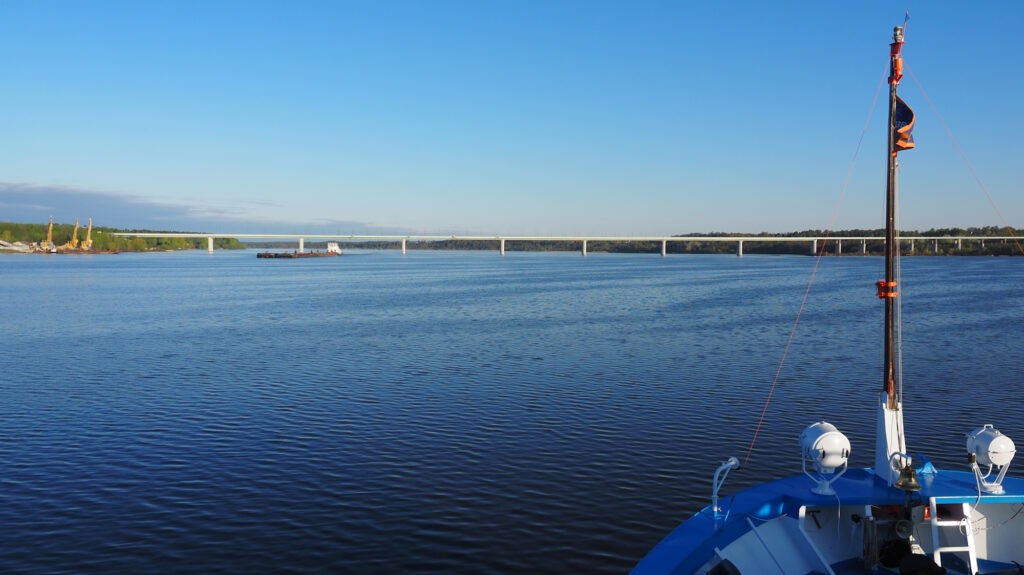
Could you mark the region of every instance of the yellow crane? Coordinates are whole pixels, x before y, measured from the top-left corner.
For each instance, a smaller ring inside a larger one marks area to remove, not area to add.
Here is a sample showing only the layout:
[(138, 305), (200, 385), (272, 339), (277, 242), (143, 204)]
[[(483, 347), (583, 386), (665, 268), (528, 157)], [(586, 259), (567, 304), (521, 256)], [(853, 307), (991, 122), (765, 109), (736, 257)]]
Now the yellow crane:
[(77, 217), (72, 237), (67, 243), (62, 246), (64, 249), (73, 250), (77, 249), (79, 245), (79, 241), (77, 235), (79, 227), (79, 221)]
[(46, 238), (41, 244), (41, 249), (46, 252), (52, 251), (56, 248), (53, 243), (52, 238), (53, 217), (50, 216), (49, 224)]
[(91, 233), (92, 225), (91, 218), (89, 218), (87, 236), (81, 246), (83, 250), (92, 250), (93, 242), (91, 238)]

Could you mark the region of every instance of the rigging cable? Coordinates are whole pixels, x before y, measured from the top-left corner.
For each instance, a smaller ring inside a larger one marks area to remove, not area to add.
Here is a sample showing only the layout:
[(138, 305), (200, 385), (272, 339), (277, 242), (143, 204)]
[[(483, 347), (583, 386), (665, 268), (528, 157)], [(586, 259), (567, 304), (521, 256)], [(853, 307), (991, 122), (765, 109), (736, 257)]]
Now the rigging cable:
[(979, 187), (984, 193), (993, 209), (1015, 243), (1022, 255), (1024, 255), (1024, 250), (1014, 230), (1009, 224), (981, 179), (978, 175), (957, 141), (952, 132), (935, 106), (912, 70), (908, 66), (906, 69), (946, 133), (947, 136), (966, 165), (969, 171), (976, 181)]
[[(900, 237), (900, 211), (899, 207), (900, 199), (898, 182), (900, 173), (898, 155), (897, 157), (896, 181), (895, 208), (895, 218), (894, 227), (896, 248), (895, 267), (895, 281), (899, 287), (899, 291), (895, 299), (896, 313), (896, 357), (898, 392), (898, 406), (902, 411), (903, 397), (902, 334), (902, 311), (901, 304), (903, 291), (901, 261), (902, 247)], [(894, 423), (896, 427), (896, 437), (903, 438), (901, 449), (906, 453), (906, 440), (902, 426), (902, 416), (894, 418)], [(904, 465), (910, 465), (912, 458), (908, 457)]]
[[(902, 310), (901, 305), (903, 288), (901, 262), (902, 248), (900, 236), (901, 225), (899, 203), (900, 203), (899, 186), (900, 163), (898, 153), (894, 152), (895, 169), (894, 174), (894, 226), (895, 258), (895, 277), (893, 278), (899, 290), (895, 299), (896, 315), (896, 359), (898, 392), (897, 401), (898, 408), (902, 411), (903, 397), (902, 335)], [(906, 453), (906, 441), (902, 427), (903, 417), (893, 418), (896, 429), (896, 438), (902, 438), (901, 450)], [(909, 9), (907, 9), (903, 26), (903, 38), (906, 39), (909, 16)], [(904, 464), (909, 466), (913, 459), (909, 457)], [(898, 89), (899, 78), (897, 78), (896, 83)], [(886, 129), (895, 129), (893, 125)]]
[(836, 220), (842, 201), (851, 178), (856, 161), (878, 100), (879, 95), (887, 74), (889, 63), (887, 59), (883, 73), (880, 79), (868, 114), (854, 152), (828, 227), (825, 232), (821, 248), (817, 254), (812, 272), (785, 346), (761, 414), (743, 462), (744, 467), (749, 460), (754, 448), (760, 429), (762, 425), (792, 342), (804, 308), (827, 244), (828, 239)]

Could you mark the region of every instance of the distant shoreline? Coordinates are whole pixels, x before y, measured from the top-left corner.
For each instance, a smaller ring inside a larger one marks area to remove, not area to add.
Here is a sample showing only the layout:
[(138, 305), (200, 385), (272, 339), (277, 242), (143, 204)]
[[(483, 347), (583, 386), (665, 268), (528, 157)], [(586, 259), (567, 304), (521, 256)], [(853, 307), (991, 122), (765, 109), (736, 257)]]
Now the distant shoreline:
[[(143, 230), (126, 230), (100, 226), (92, 227), (88, 237), (92, 241), (91, 249), (83, 249), (78, 242), (85, 242), (87, 233), (82, 225), (54, 223), (51, 231), (48, 224), (0, 222), (0, 253), (35, 253), (44, 254), (49, 251), (44, 244), (49, 235), (53, 248), (66, 250), (66, 254), (95, 253), (170, 251), (207, 248), (206, 239), (178, 238), (128, 238), (115, 235), (117, 233), (142, 231)], [(215, 242), (216, 249), (244, 249), (245, 245), (233, 238), (218, 238)], [(156, 231), (156, 233), (168, 233), (165, 231)]]
[[(830, 231), (812, 230), (784, 233), (690, 233), (667, 236), (668, 242), (622, 238), (609, 241), (598, 238), (586, 240), (586, 252), (633, 253), (698, 254), (773, 254), (849, 256), (881, 255), (885, 246), (881, 240), (843, 239), (884, 236), (883, 229), (848, 229)], [(1021, 237), (1021, 231), (1004, 227), (988, 226), (971, 228), (934, 228), (926, 231), (904, 230), (902, 236), (919, 238), (916, 243), (904, 240), (902, 251), (907, 256), (968, 255), (1024, 255), (1018, 242), (1001, 239), (985, 241), (993, 237)], [(94, 227), (92, 231), (93, 248), (80, 253), (123, 252), (158, 252), (208, 249), (208, 239), (204, 237), (126, 237), (114, 235), (120, 233), (181, 234), (203, 234), (203, 232), (181, 232)], [(412, 250), (444, 250), (499, 251), (502, 245), (501, 239), (427, 239), (411, 237), (404, 241), (390, 237), (378, 240), (355, 240), (342, 243), (342, 248), (376, 250)], [(0, 223), (0, 253), (43, 253), (48, 230), (45, 224), (8, 223)], [(583, 252), (583, 243), (580, 239), (542, 238), (535, 240), (504, 239), (504, 250), (508, 252)], [(213, 240), (215, 249), (298, 249), (298, 241), (256, 241), (244, 242), (232, 237), (218, 237)], [(79, 249), (72, 247), (76, 226), (53, 223), (52, 244), (71, 253), (79, 253)], [(304, 241), (305, 250), (326, 249), (326, 241)], [(961, 242), (951, 241), (950, 237), (961, 237)], [(784, 238), (790, 241), (769, 241), (776, 238)]]
[[(902, 252), (903, 256), (1005, 256), (1022, 255), (1015, 243), (998, 241), (982, 244), (986, 236), (971, 236), (975, 241), (964, 241), (958, 250), (954, 244), (940, 242), (936, 252), (932, 251), (932, 245), (922, 245), (918, 241), (911, 252), (909, 243), (904, 244)], [(418, 241), (408, 240), (405, 248), (410, 251), (500, 251), (500, 240), (440, 240)], [(743, 253), (747, 255), (754, 254), (779, 255), (813, 255), (809, 248), (811, 240), (805, 242), (759, 242), (755, 240), (744, 240)], [(642, 253), (661, 254), (661, 242), (654, 241), (640, 242), (588, 240), (587, 253)], [(732, 242), (677, 241), (666, 244), (666, 254), (736, 254), (736, 244)], [(505, 252), (581, 252), (582, 246), (580, 241), (525, 241), (505, 240)], [(840, 254), (833, 239), (824, 244), (824, 254), (831, 256), (882, 256), (884, 248), (882, 241), (866, 241), (863, 253), (859, 241), (845, 242)], [(401, 241), (363, 241), (342, 243), (342, 249), (388, 250), (401, 250)], [(291, 250), (297, 247), (297, 242), (280, 241), (276, 242), (245, 242), (246, 248)], [(327, 243), (305, 241), (305, 249), (324, 249)], [(794, 237), (780, 234), (764, 237)]]

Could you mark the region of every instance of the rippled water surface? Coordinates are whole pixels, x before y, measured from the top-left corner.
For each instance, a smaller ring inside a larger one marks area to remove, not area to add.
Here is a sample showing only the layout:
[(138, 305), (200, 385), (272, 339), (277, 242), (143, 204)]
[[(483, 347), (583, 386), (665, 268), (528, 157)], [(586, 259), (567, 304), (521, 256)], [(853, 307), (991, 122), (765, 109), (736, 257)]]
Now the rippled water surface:
[[(811, 257), (607, 255), (438, 252), (373, 252), (320, 260), (257, 260), (253, 251), (101, 256), (0, 256), (0, 572), (74, 573), (85, 572), (625, 572), (679, 522), (709, 502), (710, 476), (719, 460), (746, 452), (814, 263)], [(1024, 370), (1017, 356), (1024, 317), (1024, 258), (905, 258), (904, 263), (904, 363), (909, 444), (942, 465), (963, 467), (963, 432), (989, 421), (1024, 441), (1019, 399)], [(826, 417), (851, 437), (854, 465), (872, 464), (874, 391), (881, 386), (881, 308), (872, 284), (881, 274), (880, 258), (824, 259), (748, 466), (730, 477), (726, 490), (800, 470), (796, 438), (803, 426)]]

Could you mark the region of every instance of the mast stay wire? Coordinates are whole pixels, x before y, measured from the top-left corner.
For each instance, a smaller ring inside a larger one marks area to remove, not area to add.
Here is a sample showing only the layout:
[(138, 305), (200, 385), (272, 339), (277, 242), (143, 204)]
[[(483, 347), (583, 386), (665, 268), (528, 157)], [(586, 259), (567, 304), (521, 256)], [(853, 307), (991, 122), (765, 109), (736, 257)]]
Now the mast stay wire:
[(988, 201), (1003, 225), (1007, 230), (1022, 255), (1024, 255), (1024, 248), (1021, 243), (1014, 230), (1008, 223), (1005, 217), (985, 185), (964, 152), (947, 124), (935, 106), (919, 81), (911, 68), (907, 65), (906, 69), (929, 106), (944, 130), (946, 134), (981, 190), (983, 191)]
[[(900, 237), (900, 198), (898, 181), (900, 173), (898, 155), (897, 157), (896, 184), (895, 205), (895, 238), (897, 246), (895, 260), (895, 278), (899, 291), (895, 299), (896, 313), (896, 359), (898, 394), (898, 404), (901, 411), (903, 404), (903, 376), (902, 353), (902, 293), (904, 289), (901, 264), (902, 260), (902, 247)], [(898, 437), (903, 437), (904, 444), (903, 448), (906, 452), (905, 442), (906, 442), (902, 427), (902, 417), (896, 417), (895, 422)]]
[(822, 258), (825, 252), (828, 240), (837, 218), (838, 213), (850, 181), (860, 151), (878, 100), (881, 89), (887, 75), (889, 63), (887, 58), (886, 64), (877, 86), (872, 103), (854, 152), (849, 164), (847, 173), (842, 186), (828, 227), (825, 232), (821, 247), (817, 253), (814, 266), (804, 293), (785, 346), (754, 433), (743, 462), (744, 466), (748, 463), (764, 420), (792, 342)]

